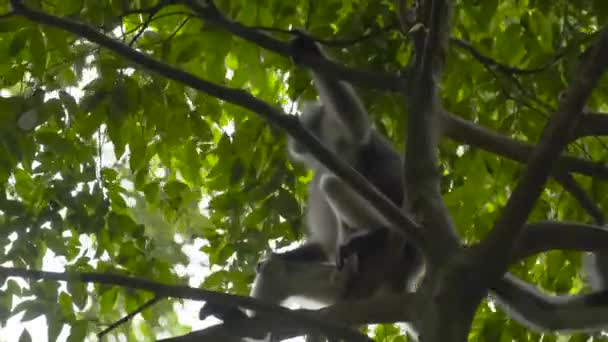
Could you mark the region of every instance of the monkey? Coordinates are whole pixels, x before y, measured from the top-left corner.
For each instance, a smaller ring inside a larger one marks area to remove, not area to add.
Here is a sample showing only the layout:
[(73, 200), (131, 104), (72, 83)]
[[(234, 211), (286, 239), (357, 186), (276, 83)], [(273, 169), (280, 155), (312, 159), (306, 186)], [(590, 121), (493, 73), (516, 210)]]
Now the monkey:
[[(300, 119), (302, 125), (314, 135), (326, 147), (353, 167), (386, 196), (397, 205), (402, 205), (404, 200), (403, 183), (402, 179), (403, 161), (401, 156), (384, 136), (371, 128), (369, 116), (361, 100), (351, 85), (343, 81), (336, 80), (312, 69), (311, 74), (319, 95), (320, 101), (305, 103)], [(315, 251), (316, 260), (335, 259), (338, 267), (342, 266), (344, 257), (339, 245), (345, 242), (349, 234), (364, 227), (383, 226), (387, 225), (379, 213), (337, 177), (331, 173), (302, 146), (292, 139), (288, 139), (288, 153), (294, 161), (303, 164), (315, 172), (307, 191), (309, 195), (307, 215), (308, 241), (303, 249), (284, 256), (291, 260), (307, 251)], [(321, 47), (309, 37), (302, 33), (297, 35), (292, 41), (294, 63), (299, 64), (299, 56), (308, 54), (314, 56), (325, 57)], [(342, 251), (354, 250), (346, 248)]]
[[(349, 256), (354, 256), (355, 270), (350, 264), (346, 276), (348, 284), (344, 285), (343, 293), (336, 298), (334, 293), (324, 300), (329, 305), (338, 300), (370, 296), (380, 287), (386, 285), (394, 291), (410, 288), (423, 267), (423, 260), (416, 248), (388, 228), (389, 224), (384, 217), (363, 198), (324, 166), (303, 146), (293, 139), (288, 138), (288, 153), (293, 160), (303, 164), (315, 173), (308, 186), (308, 197), (306, 215), (307, 238), (305, 244), (289, 252), (273, 253), (268, 260), (274, 264), (280, 264), (277, 259), (289, 264), (304, 263), (335, 262), (339, 271)], [(360, 98), (349, 83), (334, 79), (313, 68), (310, 72), (320, 100), (305, 103), (299, 119), (304, 128), (308, 130), (327, 148), (350, 165), (395, 204), (402, 207), (407, 203), (403, 183), (403, 158), (385, 137), (373, 129), (367, 112)], [(280, 302), (288, 295), (304, 295), (309, 289), (294, 288), (290, 291), (267, 291), (264, 286), (258, 286), (260, 279), (268, 287), (264, 274), (284, 269), (274, 266), (267, 272), (263, 264), (259, 269), (251, 295), (257, 298), (263, 298), (262, 292), (278, 292), (283, 294), (272, 298), (272, 302)], [(308, 54), (314, 56), (325, 57), (322, 47), (304, 33), (296, 35), (292, 42), (294, 61), (298, 65), (299, 56)], [(307, 287), (306, 282), (296, 282), (300, 287)], [(393, 275), (386, 271), (399, 270)]]
[[(389, 224), (384, 217), (363, 198), (310, 154), (306, 147), (289, 137), (288, 142), (288, 152), (293, 161), (301, 163), (314, 172), (313, 179), (309, 182), (306, 216), (307, 239), (303, 245), (291, 251), (271, 254), (267, 259), (259, 263), (250, 296), (270, 303), (280, 303), (290, 297), (303, 297), (314, 300), (323, 305), (331, 305), (338, 301), (368, 297), (384, 290), (393, 291), (409, 290), (423, 269), (424, 263), (420, 252), (402, 237), (388, 228)], [(344, 81), (336, 80), (312, 68), (311, 73), (320, 101), (305, 102), (299, 119), (304, 128), (308, 130), (327, 148), (354, 168), (390, 200), (399, 207), (407, 203), (403, 183), (403, 158), (385, 137), (373, 129), (367, 112), (360, 98), (350, 84)], [(292, 41), (294, 61), (298, 65), (298, 57), (307, 54), (325, 57), (322, 47), (305, 34), (299, 34)], [(245, 316), (231, 311), (226, 316)], [(247, 311), (251, 317), (256, 313)]]
[[(315, 172), (308, 186), (308, 198), (306, 214), (306, 221), (308, 232), (307, 242), (299, 248), (282, 254), (283, 258), (293, 261), (303, 260), (304, 262), (334, 260), (340, 269), (345, 257), (340, 251), (340, 246), (346, 239), (350, 232), (360, 227), (370, 227), (379, 223), (382, 219), (380, 215), (344, 183), (303, 150), (294, 142), (290, 141), (290, 153), (295, 160), (302, 161)], [(301, 116), (304, 126), (320, 138), (322, 142), (326, 141), (323, 135), (340, 135), (339, 131), (344, 129), (336, 122), (322, 122), (332, 120), (328, 115), (324, 115), (323, 107), (318, 102), (306, 106)], [(342, 156), (365, 176), (364, 168), (367, 162), (359, 158), (368, 156), (377, 157), (379, 161), (378, 165), (389, 164), (391, 170), (400, 169), (400, 162), (397, 154), (394, 160), (390, 154), (387, 159), (383, 153), (372, 152), (365, 154), (350, 150), (352, 142), (338, 140), (330, 144), (325, 144), (338, 155)], [(397, 184), (390, 190), (393, 194), (392, 199), (397, 203), (401, 202), (400, 183), (400, 175), (389, 175), (381, 181), (398, 180)]]

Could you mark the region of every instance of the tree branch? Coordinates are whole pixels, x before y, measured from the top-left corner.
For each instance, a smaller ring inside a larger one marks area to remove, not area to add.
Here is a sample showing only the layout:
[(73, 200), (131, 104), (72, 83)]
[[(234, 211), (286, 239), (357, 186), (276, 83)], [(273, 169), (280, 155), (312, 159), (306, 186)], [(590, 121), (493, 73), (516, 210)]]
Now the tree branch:
[(503, 64), (483, 54), (466, 41), (453, 37), (450, 38), (450, 42), (459, 48), (466, 51), (475, 59), (485, 66), (490, 68), (493, 67), (498, 71), (505, 74), (516, 75), (527, 75), (542, 72), (555, 63), (563, 54), (556, 54), (551, 60), (540, 67), (527, 69), (517, 68)]
[(598, 226), (569, 222), (542, 221), (526, 224), (516, 245), (511, 262), (539, 253), (551, 250), (598, 251), (608, 248), (608, 229)]
[(414, 212), (422, 214), (425, 228), (433, 238), (433, 247), (435, 256), (446, 256), (450, 254), (448, 251), (458, 248), (460, 244), (452, 218), (443, 200), (440, 188), (440, 174), (437, 157), (440, 132), (440, 114), (441, 106), (438, 88), (446, 52), (449, 35), (450, 5), (440, 0), (429, 2), (433, 4), (423, 11), (423, 21), (428, 26), (428, 30), (421, 29), (416, 32), (416, 52), (415, 62), (408, 79), (408, 83), (402, 92), (407, 101), (408, 122), (405, 135), (407, 139), (405, 154), (405, 187), (408, 201)]
[(147, 301), (142, 305), (135, 310), (129, 313), (125, 316), (121, 318), (117, 321), (111, 324), (106, 328), (97, 334), (97, 338), (100, 339), (108, 333), (119, 326), (127, 322), (135, 316), (140, 313), (147, 308), (153, 305), (163, 298), (156, 296), (151, 299)]
[(329, 336), (335, 336), (355, 341), (364, 341), (369, 342), (367, 338), (347, 327), (326, 321), (309, 314), (291, 310), (280, 306), (264, 303), (252, 298), (193, 288), (187, 286), (171, 285), (150, 281), (145, 279), (120, 275), (91, 272), (51, 272), (18, 268), (0, 267), (0, 277), (9, 277), (14, 276), (29, 279), (53, 280), (57, 281), (95, 283), (118, 286), (149, 291), (154, 293), (158, 297), (170, 297), (215, 302), (226, 306), (241, 307), (259, 312), (263, 315), (287, 325), (296, 325), (309, 330), (318, 331)]
[(159, 340), (156, 342), (191, 342), (210, 341), (233, 342), (241, 342), (246, 337), (263, 337), (270, 331), (272, 331), (272, 337), (280, 336), (287, 338), (308, 334), (306, 330), (293, 324), (284, 324), (284, 322), (276, 322), (271, 320), (265, 316), (250, 317), (252, 318), (233, 320), (229, 321), (183, 335)]
[[(591, 332), (598, 331), (608, 326), (608, 291), (600, 291), (589, 294), (567, 295), (552, 296), (542, 292), (538, 288), (519, 279), (508, 273), (491, 289), (495, 294), (491, 296), (500, 306), (505, 307), (507, 312), (512, 314), (515, 320), (533, 330), (541, 332)], [(511, 262), (542, 252), (553, 250), (599, 251), (608, 247), (608, 230), (601, 227), (576, 223), (542, 221), (526, 224), (515, 250), (514, 256)]]
[[(179, 0), (188, 7), (201, 19), (225, 30), (243, 39), (253, 43), (268, 50), (287, 57), (292, 57), (292, 52), (290, 46), (284, 42), (276, 39), (261, 31), (247, 27), (226, 17), (209, 1), (206, 7), (202, 1), (194, 0)], [(303, 65), (320, 71), (328, 75), (337, 79), (343, 79), (351, 83), (358, 84), (364, 84), (375, 88), (396, 91), (400, 89), (401, 79), (391, 74), (378, 71), (366, 71), (358, 70), (346, 67), (340, 64), (324, 58), (316, 58), (313, 56), (298, 56), (298, 62)]]
[[(322, 320), (331, 321), (339, 321), (344, 324), (353, 325), (392, 323), (400, 321), (413, 321), (420, 311), (420, 305), (419, 295), (415, 293), (409, 293), (402, 295), (395, 295), (377, 296), (355, 301), (345, 301), (320, 310), (296, 310), (314, 316)], [(234, 341), (229, 339), (232, 338), (241, 341), (237, 338), (252, 336), (260, 336), (267, 332), (268, 317), (256, 316), (257, 317), (227, 322), (181, 336), (163, 340), (163, 342), (192, 342), (204, 340), (223, 341)], [(273, 338), (279, 340), (287, 339), (308, 333), (305, 329), (286, 326), (274, 323), (272, 333)]]
[(608, 135), (608, 113), (586, 112), (582, 117), (576, 130), (574, 137), (575, 139), (587, 136), (604, 136)]
[(566, 96), (544, 130), (537, 146), (533, 151), (526, 169), (521, 176), (494, 228), (480, 245), (480, 249), (483, 253), (482, 262), (489, 263), (485, 269), (489, 271), (496, 276), (501, 276), (508, 266), (511, 253), (528, 217), (550, 174), (552, 166), (566, 146), (573, 134), (580, 114), (588, 98), (598, 82), (608, 63), (608, 30), (604, 30), (597, 42), (592, 54), (569, 89)]
[[(215, 325), (207, 328), (191, 332), (185, 335), (158, 340), (158, 342), (193, 342), (208, 341), (241, 342), (243, 338), (253, 338), (260, 339), (265, 336), (271, 331), (273, 340), (282, 340), (308, 334), (312, 332), (318, 333), (318, 329), (314, 330), (305, 328), (297, 324), (297, 322), (287, 322), (284, 320), (277, 320), (263, 315), (244, 319), (234, 320)], [(331, 319), (315, 311), (305, 310), (293, 310), (293, 311), (328, 321)], [(353, 330), (353, 334), (359, 334), (358, 341), (374, 342), (370, 338)], [(327, 336), (340, 338), (339, 333)], [(342, 329), (352, 330), (346, 327)]]
[(601, 208), (597, 206), (581, 185), (577, 183), (575, 179), (568, 173), (558, 173), (554, 174), (554, 178), (562, 185), (562, 187), (572, 195), (586, 212), (593, 218), (595, 224), (599, 225), (603, 225), (605, 221)]
[(512, 318), (532, 330), (539, 332), (565, 333), (582, 332), (598, 332), (608, 327), (608, 291), (595, 292), (590, 294), (574, 295), (559, 295), (551, 296), (541, 292), (538, 288), (511, 275), (506, 275), (500, 283), (494, 287), (495, 295), (491, 297), (501, 306), (507, 308), (506, 310), (512, 314)]
[[(608, 291), (600, 291), (589, 294), (567, 295), (552, 296), (542, 292), (533, 285), (525, 282), (508, 273), (492, 288), (494, 292), (493, 299), (509, 313), (512, 314), (512, 318), (531, 329), (540, 332), (595, 332), (607, 327), (608, 321), (605, 317), (608, 313)], [(601, 227), (576, 223), (543, 221), (534, 223), (526, 224), (515, 250), (514, 256), (511, 262), (542, 252), (553, 250), (599, 251), (605, 249), (608, 244), (608, 230)]]
[[(515, 161), (525, 163), (530, 157), (534, 146), (511, 138), (461, 118), (447, 111), (442, 111), (442, 127), (446, 135), (453, 140), (497, 154)], [(552, 172), (574, 172), (590, 176), (608, 180), (608, 168), (605, 163), (593, 162), (570, 156), (563, 155), (558, 158)]]

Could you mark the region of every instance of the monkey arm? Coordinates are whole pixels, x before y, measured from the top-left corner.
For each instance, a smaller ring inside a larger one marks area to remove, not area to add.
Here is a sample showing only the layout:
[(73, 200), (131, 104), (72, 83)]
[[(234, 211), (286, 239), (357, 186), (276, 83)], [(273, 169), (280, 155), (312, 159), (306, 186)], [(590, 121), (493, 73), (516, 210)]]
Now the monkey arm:
[[(362, 102), (351, 85), (345, 82), (331, 78), (321, 72), (311, 69), (310, 71), (321, 102), (325, 108), (327, 113), (337, 118), (351, 135), (355, 143), (365, 144), (369, 141), (371, 133), (371, 127), (368, 114)], [(297, 56), (307, 55), (325, 59), (326, 55), (321, 46), (310, 37), (302, 32), (295, 37), (291, 42), (291, 46), (293, 50), (294, 62), (298, 65), (298, 60)]]
[(313, 70), (311, 70), (316, 88), (317, 88), (321, 102), (325, 107), (327, 112), (339, 119), (342, 124), (351, 135), (354, 143), (362, 145), (368, 143), (371, 133), (371, 125), (368, 114), (359, 97), (351, 85), (343, 81), (330, 80), (325, 76)]
[[(322, 132), (322, 124), (325, 119), (325, 114), (323, 106), (319, 101), (308, 101), (305, 102), (299, 119), (303, 127), (314, 135), (318, 139), (323, 139), (320, 135)], [(287, 145), (288, 153), (292, 160), (298, 163), (301, 163), (314, 170), (319, 169), (321, 165), (312, 154), (311, 156), (309, 149), (305, 146), (299, 143), (294, 139), (290, 137)]]

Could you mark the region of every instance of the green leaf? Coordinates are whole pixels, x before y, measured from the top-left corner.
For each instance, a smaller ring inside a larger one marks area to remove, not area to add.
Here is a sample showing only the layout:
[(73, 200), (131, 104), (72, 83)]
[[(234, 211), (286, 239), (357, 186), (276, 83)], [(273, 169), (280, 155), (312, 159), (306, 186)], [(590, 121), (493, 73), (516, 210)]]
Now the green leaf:
[(86, 284), (81, 283), (77, 282), (68, 282), (68, 290), (72, 297), (73, 304), (77, 306), (78, 308), (82, 309), (86, 305), (86, 301), (88, 296), (86, 288)]
[(71, 325), (70, 334), (68, 338), (67, 337), (67, 342), (77, 342), (84, 341), (86, 337), (87, 333), (87, 323), (83, 321), (76, 321)]
[(63, 315), (68, 315), (66, 314), (72, 311), (72, 300), (70, 296), (66, 293), (65, 292), (61, 292), (58, 301), (59, 303), (63, 312)]
[(41, 78), (46, 69), (46, 63), (47, 57), (46, 48), (46, 44), (42, 33), (37, 26), (30, 31), (29, 42), (30, 51), (32, 63), (31, 62), (32, 66), (31, 70), (33, 75)]
[(298, 203), (293, 196), (284, 190), (280, 190), (276, 199), (273, 203), (274, 203), (274, 207), (280, 215), (286, 218), (291, 218), (296, 217), (300, 215), (300, 207)]
[(24, 311), (24, 314), (21, 321), (26, 322), (34, 319), (40, 316), (45, 314), (45, 308), (44, 304), (38, 301), (33, 301), (27, 300), (29, 301), (24, 301), (18, 304), (12, 311), (15, 314)]
[(213, 273), (206, 277), (203, 283), (203, 286), (211, 290), (222, 290), (225, 282), (226, 277), (229, 273), (225, 271), (219, 271)]
[(31, 342), (32, 340), (31, 336), (28, 330), (29, 329), (23, 329), (21, 334), (19, 338), (19, 342)]
[(200, 158), (196, 146), (192, 140), (188, 140), (183, 146), (182, 155), (182, 159), (180, 162), (181, 166), (180, 169), (182, 173), (185, 180), (190, 183), (196, 185), (201, 184), (200, 171), (201, 167)]
[(62, 90), (60, 91), (59, 92), (59, 97), (62, 102), (63, 105), (66, 109), (69, 115), (73, 118), (79, 115), (80, 113), (78, 106), (73, 96), (67, 92), (66, 92)]
[(196, 57), (200, 55), (200, 42), (196, 38), (192, 38), (182, 42), (179, 43), (181, 44), (174, 46), (178, 52), (176, 59), (176, 64), (182, 64), (188, 62)]
[(129, 145), (130, 152), (129, 165), (132, 172), (135, 172), (145, 167), (148, 160), (146, 153), (147, 148), (146, 143), (143, 137), (138, 134), (130, 140)]
[(606, 1), (600, 0), (593, 0), (593, 13), (597, 16), (598, 20), (599, 25), (605, 25), (608, 21), (608, 4)]
[(83, 2), (81, 1), (61, 1), (56, 4), (56, 9), (59, 15), (64, 16), (77, 16), (80, 12), (83, 7)]
[(64, 323), (63, 323), (62, 319), (59, 318), (59, 316), (51, 315), (47, 315), (46, 318), (47, 320), (48, 338), (49, 341), (56, 341), (63, 328)]
[(98, 108), (98, 106), (109, 96), (109, 92), (102, 90), (93, 91), (86, 94), (81, 103), (82, 108), (86, 112), (91, 112)]
[(0, 292), (0, 321), (4, 321), (4, 320), (8, 319), (11, 313), (12, 303), (13, 294), (12, 292), (7, 290), (8, 291)]
[(27, 42), (28, 36), (28, 35), (30, 31), (26, 29), (21, 29), (14, 35), (10, 44), (9, 51), (10, 56), (14, 57), (15, 56), (25, 48)]
[(238, 58), (236, 55), (228, 53), (226, 57), (226, 66), (230, 69), (235, 70), (239, 68), (239, 63)]
[(100, 302), (101, 312), (106, 313), (111, 313), (117, 300), (118, 296), (118, 291), (116, 287), (113, 287), (106, 291), (102, 294)]
[(165, 193), (170, 197), (168, 198), (181, 198), (185, 193), (189, 191), (189, 189), (187, 185), (181, 182), (177, 181), (170, 181), (165, 185), (164, 189)]
[(230, 182), (231, 184), (235, 184), (239, 182), (242, 178), (244, 174), (245, 170), (245, 168), (242, 162), (238, 157), (234, 161), (231, 172)]

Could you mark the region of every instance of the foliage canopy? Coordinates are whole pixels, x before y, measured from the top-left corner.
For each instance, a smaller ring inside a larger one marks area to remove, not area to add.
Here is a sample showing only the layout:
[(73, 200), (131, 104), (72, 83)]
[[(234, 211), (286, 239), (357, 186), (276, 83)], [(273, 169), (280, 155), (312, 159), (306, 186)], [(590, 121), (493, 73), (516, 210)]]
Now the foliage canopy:
[[(211, 269), (200, 285), (203, 289), (247, 295), (261, 251), (286, 246), (302, 237), (303, 206), (309, 174), (303, 168), (290, 163), (285, 152), (285, 135), (280, 128), (223, 96), (249, 101), (245, 93), (200, 92), (154, 68), (82, 37), (15, 13), (7, 0), (0, 0), (0, 245), (0, 263), (6, 267), (48, 269), (51, 255), (67, 271), (128, 275), (166, 284), (199, 286), (185, 270), (190, 260), (184, 247), (195, 242)], [(608, 1), (537, 1), (459, 0), (454, 5), (449, 45), (440, 82), (441, 103), (447, 111), (475, 126), (449, 126), (438, 150), (443, 197), (465, 244), (474, 244), (487, 235), (500, 214), (528, 157), (502, 140), (481, 138), (466, 127), (483, 127), (523, 143), (536, 144), (562, 92), (579, 70), (582, 57), (608, 20)], [(401, 33), (394, 1), (279, 1), (216, 0), (208, 16), (194, 13), (188, 1), (116, 0), (25, 0), (26, 7), (81, 22), (158, 61), (215, 84), (242, 90), (273, 106), (295, 114), (298, 101), (317, 96), (305, 69), (292, 66), (286, 47), (246, 37), (247, 32), (264, 32), (281, 41), (287, 41), (289, 28), (305, 28), (313, 36), (326, 41), (338, 63), (380, 75), (397, 73), (408, 65), (414, 52), (410, 37)], [(69, 341), (83, 341), (155, 297), (153, 293), (108, 284), (31, 280), (26, 283), (13, 277), (0, 279), (0, 324), (23, 311), (23, 322), (45, 315), (49, 341), (55, 341), (63, 329)], [(589, 124), (566, 151), (580, 161), (567, 172), (600, 210), (608, 205), (607, 172), (600, 163), (608, 158), (608, 120)], [(511, 272), (553, 293), (572, 293), (588, 287), (581, 276), (579, 252), (557, 250), (524, 259), (511, 267)], [(189, 329), (175, 314), (176, 299), (163, 299), (142, 311), (141, 317), (110, 331), (110, 336), (125, 335), (128, 340), (148, 340), (187, 333)], [(358, 90), (374, 120), (375, 127), (402, 149), (404, 145), (405, 108), (400, 93), (358, 85)], [(551, 178), (538, 199), (528, 221), (548, 220), (597, 222), (563, 184)], [(542, 335), (528, 330), (484, 302), (478, 309), (469, 338), (474, 341), (539, 341)], [(594, 113), (607, 109), (608, 81), (601, 81), (586, 105)], [(402, 330), (391, 325), (376, 326), (373, 337), (379, 341), (404, 341)], [(567, 335), (559, 340), (585, 341), (586, 335)], [(24, 330), (20, 338), (26, 341), (40, 333)], [(236, 23), (248, 29), (244, 34), (230, 25)], [(558, 335), (544, 335), (543, 340), (558, 341)]]

